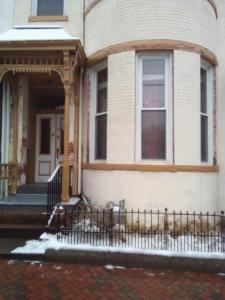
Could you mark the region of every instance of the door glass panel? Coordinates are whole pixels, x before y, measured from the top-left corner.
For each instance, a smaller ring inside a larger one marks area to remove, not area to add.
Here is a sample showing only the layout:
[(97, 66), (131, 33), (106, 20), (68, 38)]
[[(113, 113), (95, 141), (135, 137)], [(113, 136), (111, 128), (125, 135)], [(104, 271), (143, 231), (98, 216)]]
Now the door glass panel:
[(50, 154), (50, 146), (51, 128), (51, 119), (49, 118), (43, 118), (42, 120), (41, 118), (40, 131), (40, 154)]
[(62, 117), (60, 120), (60, 155), (63, 155), (64, 153), (64, 120)]

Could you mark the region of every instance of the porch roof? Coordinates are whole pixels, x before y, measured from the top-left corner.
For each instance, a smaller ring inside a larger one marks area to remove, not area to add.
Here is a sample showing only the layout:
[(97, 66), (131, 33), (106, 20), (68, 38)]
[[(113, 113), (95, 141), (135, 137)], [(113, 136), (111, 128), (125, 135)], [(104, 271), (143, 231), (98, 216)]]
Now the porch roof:
[(54, 40), (60, 41), (58, 40), (65, 41), (76, 41), (80, 39), (72, 36), (61, 27), (63, 26), (57, 25), (50, 25), (52, 26), (46, 25), (18, 25), (0, 34), (0, 43), (3, 42), (12, 41), (10, 42), (17, 41), (56, 41)]
[(86, 56), (81, 42), (78, 37), (74, 37), (66, 31), (59, 25), (18, 25), (0, 34), (0, 52), (9, 53), (17, 52), (21, 54), (21, 51), (33, 51), (44, 51), (46, 54), (46, 51), (52, 51), (56, 52), (63, 51), (68, 51), (72, 53), (78, 52), (80, 59), (81, 65), (85, 65), (84, 64), (86, 60)]

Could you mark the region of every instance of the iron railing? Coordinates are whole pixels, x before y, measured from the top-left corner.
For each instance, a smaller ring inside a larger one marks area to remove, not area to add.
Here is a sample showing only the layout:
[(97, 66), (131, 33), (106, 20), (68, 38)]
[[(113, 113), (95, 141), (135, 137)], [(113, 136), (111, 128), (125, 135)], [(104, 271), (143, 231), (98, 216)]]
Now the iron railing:
[(53, 209), (57, 204), (61, 202), (62, 184), (62, 166), (60, 165), (58, 165), (49, 179), (47, 183), (47, 216), (48, 218), (51, 214)]
[(0, 199), (2, 199), (7, 198), (10, 193), (11, 195), (12, 190), (11, 190), (13, 185), (16, 186), (16, 181), (17, 175), (16, 177), (17, 169), (17, 165), (13, 164), (0, 164)]
[(164, 211), (129, 211), (113, 210), (115, 209), (103, 210), (93, 209), (89, 210), (83, 209), (58, 214), (58, 240), (62, 242), (67, 242), (73, 244), (88, 244), (94, 246), (108, 246), (149, 250), (164, 250), (180, 252), (190, 251), (211, 252), (225, 252), (225, 220), (224, 211), (218, 214), (214, 213), (197, 213), (168, 211), (166, 208)]

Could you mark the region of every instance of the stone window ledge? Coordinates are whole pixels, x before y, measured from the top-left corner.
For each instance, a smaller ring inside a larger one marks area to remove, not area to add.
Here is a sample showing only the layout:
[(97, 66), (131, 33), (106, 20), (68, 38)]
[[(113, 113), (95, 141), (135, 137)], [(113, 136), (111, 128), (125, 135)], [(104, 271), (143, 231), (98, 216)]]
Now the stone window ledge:
[(28, 21), (31, 22), (47, 22), (64, 21), (68, 21), (68, 16), (29, 16)]

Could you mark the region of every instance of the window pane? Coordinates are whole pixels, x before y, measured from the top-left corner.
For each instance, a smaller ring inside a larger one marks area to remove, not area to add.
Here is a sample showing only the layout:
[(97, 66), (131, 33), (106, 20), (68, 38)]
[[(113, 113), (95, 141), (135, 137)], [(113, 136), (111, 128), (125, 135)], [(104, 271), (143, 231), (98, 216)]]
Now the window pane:
[(157, 60), (143, 60), (143, 107), (146, 108), (150, 108), (165, 107), (165, 61), (164, 59), (161, 59)]
[(107, 134), (107, 115), (102, 115), (100, 116), (96, 116), (96, 120), (95, 125), (96, 123), (95, 134), (95, 159), (106, 159), (106, 152)]
[(41, 119), (41, 123), (40, 138), (40, 154), (50, 154), (50, 128), (51, 126), (50, 121), (52, 120), (45, 118), (47, 119)]
[(97, 107), (96, 112), (99, 113), (106, 112), (107, 110), (107, 79), (108, 75), (107, 72), (107, 68), (105, 68), (97, 73)]
[(107, 88), (103, 88), (105, 89), (100, 89), (98, 90), (97, 101), (97, 113), (99, 113), (106, 112), (107, 110)]
[(206, 162), (208, 162), (208, 117), (202, 115), (201, 118), (201, 161)]
[(103, 83), (107, 82), (107, 78), (108, 76), (107, 72), (107, 68), (106, 68), (102, 70), (97, 73), (97, 82), (98, 86)]
[(148, 84), (144, 83), (143, 86), (143, 107), (146, 108), (158, 108), (165, 107), (165, 88), (164, 84), (160, 84), (156, 85), (152, 84)]
[(207, 113), (207, 70), (201, 68), (201, 112), (203, 113)]
[(166, 159), (166, 112), (164, 111), (142, 111), (142, 159)]
[(165, 73), (165, 61), (164, 59), (152, 60), (148, 59), (150, 60), (143, 60), (143, 75), (164, 75)]
[(63, 15), (63, 12), (64, 0), (38, 0), (37, 7), (37, 15), (40, 16), (61, 15)]

